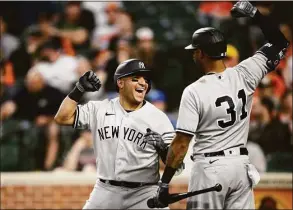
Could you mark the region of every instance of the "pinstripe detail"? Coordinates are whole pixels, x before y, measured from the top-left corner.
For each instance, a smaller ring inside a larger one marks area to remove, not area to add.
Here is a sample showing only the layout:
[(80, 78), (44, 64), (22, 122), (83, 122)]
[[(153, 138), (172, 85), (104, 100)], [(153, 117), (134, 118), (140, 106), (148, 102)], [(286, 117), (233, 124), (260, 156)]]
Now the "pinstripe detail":
[(195, 133), (184, 129), (177, 128), (176, 131), (176, 132), (180, 132), (192, 135), (195, 135)]
[(73, 127), (74, 128), (76, 128), (78, 120), (79, 120), (79, 106), (77, 106), (75, 116)]

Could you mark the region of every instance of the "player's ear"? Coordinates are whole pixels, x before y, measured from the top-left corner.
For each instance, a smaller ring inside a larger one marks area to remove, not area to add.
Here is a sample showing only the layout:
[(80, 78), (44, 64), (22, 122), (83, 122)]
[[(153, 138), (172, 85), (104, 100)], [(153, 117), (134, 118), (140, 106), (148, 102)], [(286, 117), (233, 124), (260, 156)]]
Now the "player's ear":
[(192, 57), (199, 59), (201, 59), (203, 57), (203, 53), (202, 50), (198, 49), (197, 48), (194, 52), (194, 56)]
[(200, 49), (199, 50), (199, 58), (202, 59), (206, 56), (204, 52)]
[(123, 88), (124, 84), (124, 81), (122, 79), (118, 79), (117, 81), (117, 85), (119, 88), (119, 89)]

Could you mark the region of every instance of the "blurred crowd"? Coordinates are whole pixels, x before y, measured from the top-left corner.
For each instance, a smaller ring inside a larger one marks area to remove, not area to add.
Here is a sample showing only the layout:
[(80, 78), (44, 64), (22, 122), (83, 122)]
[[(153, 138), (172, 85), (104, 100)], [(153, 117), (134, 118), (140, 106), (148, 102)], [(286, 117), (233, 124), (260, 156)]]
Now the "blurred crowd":
[[(76, 131), (69, 127), (61, 127), (54, 123), (53, 118), (65, 96), (69, 93), (80, 76), (89, 70), (95, 71), (102, 83), (102, 87), (98, 92), (85, 94), (82, 103), (92, 100), (101, 100), (118, 96), (113, 81), (113, 75), (119, 63), (134, 57), (143, 60), (148, 68), (152, 69), (152, 89), (146, 99), (166, 113), (175, 127), (180, 99), (184, 87), (202, 76), (195, 68), (190, 54), (183, 49), (189, 43), (193, 31), (201, 27), (212, 26), (223, 31), (228, 41), (227, 56), (225, 63), (227, 67), (236, 65), (252, 54), (266, 42), (259, 28), (246, 19), (232, 19), (229, 13), (233, 2), (106, 2), (81, 2), (77, 1), (49, 2), (0, 2), (1, 14), (0, 18), (1, 34), (0, 69), (1, 77), (0, 102), (1, 132), (1, 171), (71, 170), (82, 171), (95, 171), (95, 157), (92, 147), (93, 142), (90, 131)], [(268, 74), (261, 82), (254, 96), (248, 142), (251, 160), (257, 167), (260, 172), (271, 171), (291, 171), (292, 151), (292, 44), (285, 57), (274, 72)], [(273, 15), (281, 21), (280, 28), (288, 40), (292, 43), (292, 15), (290, 16), (287, 3), (255, 2), (262, 13), (266, 15)]]

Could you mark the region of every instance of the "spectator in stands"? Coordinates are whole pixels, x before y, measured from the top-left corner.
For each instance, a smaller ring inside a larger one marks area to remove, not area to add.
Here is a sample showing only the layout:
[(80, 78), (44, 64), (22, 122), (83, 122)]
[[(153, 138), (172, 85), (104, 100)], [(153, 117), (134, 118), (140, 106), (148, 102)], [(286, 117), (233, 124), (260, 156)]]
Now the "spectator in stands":
[(262, 104), (261, 103), (261, 99), (258, 95), (254, 95), (253, 97), (251, 113), (249, 129), (249, 132), (248, 139), (253, 142), (257, 142), (257, 141), (260, 137), (261, 133), (261, 129), (263, 128), (265, 123), (268, 122), (268, 114), (265, 109), (264, 111)]
[[(147, 27), (140, 27), (136, 32), (136, 44), (135, 53), (136, 57), (144, 61), (147, 67), (152, 70), (151, 75), (152, 81), (152, 85), (156, 88), (162, 90), (166, 96), (167, 100), (166, 103), (173, 105), (175, 101), (180, 101), (182, 91), (180, 89), (181, 83), (183, 80), (181, 76), (182, 74), (182, 70), (180, 64), (179, 59), (172, 55), (172, 50), (167, 53), (159, 49), (156, 44), (154, 40), (154, 35), (153, 30)], [(169, 105), (167, 110), (171, 110)]]
[(109, 50), (113, 52), (115, 52), (117, 49), (119, 45), (121, 40), (123, 40), (127, 41), (132, 44), (133, 44), (134, 38), (133, 24), (131, 16), (125, 11), (122, 11), (120, 10), (117, 16), (116, 23), (115, 23), (117, 27), (118, 31), (117, 32), (114, 36), (111, 37), (109, 45)]
[(291, 137), (291, 144), (293, 144), (292, 137), (292, 111), (293, 113), (292, 106), (292, 92), (293, 91), (289, 90), (283, 95), (281, 102), (281, 107), (280, 111), (279, 116), (280, 121), (285, 124), (288, 125), (289, 131), (290, 129)]
[(15, 79), (18, 80), (22, 81), (25, 77), (29, 69), (30, 69), (34, 62), (34, 56), (36, 52), (38, 47), (42, 44), (42, 34), (40, 31), (36, 30), (30, 30), (24, 34), (24, 38), (21, 43), (19, 47), (19, 48), (12, 52), (12, 53), (5, 65), (5, 68), (11, 69), (11, 70), (15, 76)]
[(73, 55), (77, 53), (82, 53), (88, 49), (90, 45), (90, 41), (93, 29), (94, 29), (95, 25), (94, 17), (92, 13), (88, 10), (81, 8), (81, 1), (68, 1), (65, 6), (64, 15), (63, 13), (60, 20), (55, 27), (52, 26), (48, 28), (48, 32), (53, 36), (56, 36), (60, 38), (62, 43), (62, 46), (66, 54)]
[[(0, 60), (0, 106), (5, 102), (10, 99), (11, 94), (12, 90), (6, 83), (5, 78), (5, 74), (4, 63), (5, 62)], [(0, 120), (3, 118), (2, 113), (3, 115), (3, 110), (0, 110)]]
[[(292, 146), (290, 140), (290, 131), (287, 125), (283, 124), (279, 119), (276, 114), (275, 106), (273, 102), (270, 98), (265, 97), (261, 99), (261, 110), (260, 115), (258, 119), (259, 120), (258, 124), (258, 128), (255, 132), (259, 132), (259, 137), (254, 141), (260, 145), (266, 155), (276, 152), (291, 152)], [(252, 139), (249, 137), (250, 141)]]
[(230, 44), (228, 44), (227, 47), (227, 55), (225, 59), (224, 60), (225, 65), (227, 68), (235, 66), (239, 63), (239, 53), (237, 49), (237, 48)]
[(269, 97), (270, 98), (274, 101), (275, 105), (279, 105), (280, 101), (280, 100), (286, 89), (284, 81), (274, 72), (272, 72), (264, 77), (261, 81), (257, 90), (257, 94), (259, 94), (261, 98), (265, 97)]
[[(76, 58), (78, 63), (77, 66), (77, 72), (79, 76), (77, 77), (81, 77), (84, 73), (90, 69), (94, 69), (92, 70), (96, 73), (100, 80), (103, 85), (105, 83), (106, 75), (105, 71), (103, 70), (97, 69), (92, 67), (90, 60), (86, 57), (80, 56)], [(93, 92), (89, 92), (85, 93), (83, 97), (81, 102), (85, 101), (94, 100), (101, 100), (105, 99), (106, 96), (105, 95), (104, 87), (102, 86), (99, 91)]]
[(230, 19), (231, 17), (230, 15), (230, 11), (233, 5), (232, 2), (216, 2), (204, 1), (200, 3), (198, 10), (198, 18), (201, 24), (201, 25), (206, 26), (211, 25), (216, 28), (219, 28), (220, 24), (223, 20)]
[(3, 16), (0, 16), (0, 37), (1, 41), (0, 52), (0, 59), (8, 59), (12, 52), (16, 50), (19, 46), (20, 43), (18, 38), (12, 35), (7, 32), (7, 24)]
[(141, 27), (143, 28), (139, 28), (136, 32), (136, 34), (137, 44), (136, 42), (137, 49), (136, 53), (138, 58), (142, 60), (149, 68), (152, 68), (154, 65), (154, 57), (156, 53), (156, 48), (154, 40), (154, 34), (152, 30), (150, 28), (146, 27)]
[(293, 90), (293, 79), (292, 81), (293, 73), (292, 75), (293, 71), (293, 67), (292, 62), (293, 64), (293, 59), (292, 55), (287, 59), (287, 63), (283, 71), (282, 70), (282, 75), (286, 86), (288, 90)]
[(98, 25), (94, 30), (92, 40), (92, 46), (97, 49), (105, 50), (109, 48), (110, 41), (113, 37), (117, 35), (119, 31), (118, 23), (118, 19), (120, 15), (121, 10), (121, 6), (122, 5), (117, 2), (106, 2), (105, 5), (104, 10), (99, 13), (105, 13), (105, 20), (104, 24)]
[(263, 198), (262, 199), (260, 205), (258, 209), (259, 210), (275, 210), (279, 209), (277, 207), (277, 202), (273, 197), (267, 196)]
[(60, 49), (60, 45), (58, 40), (53, 40), (43, 43), (38, 50), (39, 52), (39, 62), (30, 69), (30, 71), (35, 71), (39, 73), (43, 78), (48, 85), (57, 89), (66, 94), (71, 90), (72, 86), (77, 80), (79, 78), (77, 70), (78, 64), (76, 57), (71, 56), (63, 54)]
[[(28, 123), (34, 123), (38, 127), (44, 129), (44, 134), (47, 140), (40, 142), (41, 147), (35, 152), (39, 152), (40, 157), (36, 157), (37, 161), (41, 161), (41, 165), (38, 165), (39, 169), (43, 169), (50, 170), (54, 165), (54, 163), (57, 157), (59, 144), (58, 139), (59, 132), (59, 128), (53, 120), (54, 115), (58, 109), (58, 107), (62, 101), (66, 94), (62, 94), (59, 90), (46, 85), (43, 79), (40, 75), (35, 72), (30, 72), (27, 76), (25, 82), (11, 98), (12, 99), (3, 103), (1, 107), (1, 119), (4, 120), (12, 117), (20, 121), (25, 121)], [(47, 147), (43, 145), (47, 145)]]
[(68, 153), (66, 157), (63, 165), (62, 168), (58, 168), (57, 170), (79, 171), (90, 172), (95, 172), (96, 170), (96, 157), (94, 153), (93, 146), (93, 142), (92, 137), (90, 131), (84, 131), (84, 133), (83, 131), (78, 139), (77, 139)]
[(108, 10), (105, 10), (109, 7), (113, 7), (122, 8), (123, 6), (123, 2), (121, 1), (114, 1), (116, 2), (110, 1), (93, 1), (84, 1), (83, 3), (83, 7), (89, 10), (94, 14), (96, 25), (100, 27), (105, 27), (103, 26), (108, 25), (108, 19), (106, 11)]
[(95, 71), (99, 78), (102, 84), (104, 84), (108, 76), (106, 70), (105, 71), (107, 64), (108, 63), (112, 55), (111, 55), (110, 51), (106, 50), (99, 50), (93, 49), (93, 51), (90, 56), (88, 56), (89, 59), (91, 63), (92, 67)]
[(47, 41), (53, 38), (52, 27), (54, 26), (56, 19), (54, 15), (54, 14), (47, 12), (40, 12), (38, 15), (37, 19), (37, 23), (31, 25), (25, 30), (24, 34), (28, 33), (32, 31), (38, 31), (40, 34), (42, 41), (43, 42)]
[(117, 44), (116, 52), (113, 57), (109, 60), (105, 68), (107, 75), (107, 79), (105, 83), (105, 91), (108, 92), (116, 92), (116, 87), (113, 81), (113, 77), (116, 69), (118, 66), (118, 64), (124, 61), (135, 57), (134, 54), (133, 48), (129, 40), (125, 39), (119, 39), (118, 43)]

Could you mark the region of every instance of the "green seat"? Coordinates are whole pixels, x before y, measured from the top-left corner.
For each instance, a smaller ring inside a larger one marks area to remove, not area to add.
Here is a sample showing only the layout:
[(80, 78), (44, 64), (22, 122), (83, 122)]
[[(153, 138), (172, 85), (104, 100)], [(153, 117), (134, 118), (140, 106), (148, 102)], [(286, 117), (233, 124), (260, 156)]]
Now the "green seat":
[(38, 142), (38, 130), (34, 127), (32, 123), (25, 121), (14, 120), (10, 119), (2, 123), (2, 131), (0, 147), (1, 151), (1, 171), (28, 171), (35, 170), (35, 149)]
[(18, 171), (19, 162), (20, 156), (19, 158), (20, 153), (19, 151), (20, 137), (18, 131), (19, 133), (19, 128), (17, 125), (17, 121), (13, 120), (6, 120), (1, 123), (1, 130), (0, 153), (0, 170), (3, 171)]
[(270, 154), (268, 158), (267, 167), (267, 171), (270, 172), (292, 172), (292, 162), (293, 156), (291, 153), (281, 152), (275, 152), (277, 153)]
[(0, 151), (0, 171), (4, 172), (5, 171), (18, 171), (19, 161), (19, 145), (18, 145), (20, 140), (18, 136), (16, 135), (11, 135), (9, 136), (4, 137), (6, 138), (1, 138)]

